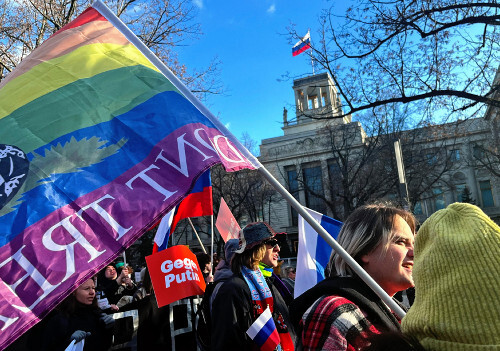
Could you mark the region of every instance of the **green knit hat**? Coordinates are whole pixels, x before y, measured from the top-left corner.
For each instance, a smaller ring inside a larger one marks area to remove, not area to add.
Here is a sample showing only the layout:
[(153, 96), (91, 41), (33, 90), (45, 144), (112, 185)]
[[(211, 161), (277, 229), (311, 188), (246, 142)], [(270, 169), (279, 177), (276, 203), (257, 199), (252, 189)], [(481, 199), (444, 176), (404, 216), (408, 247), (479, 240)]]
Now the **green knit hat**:
[(415, 283), (416, 294), (414, 303), (402, 322), (402, 331), (409, 335), (416, 336), (427, 351), (475, 351), (500, 350), (500, 227), (496, 224), (476, 206), (463, 203), (455, 203), (442, 210), (438, 211), (425, 221), (418, 232), (415, 241), (413, 278)]

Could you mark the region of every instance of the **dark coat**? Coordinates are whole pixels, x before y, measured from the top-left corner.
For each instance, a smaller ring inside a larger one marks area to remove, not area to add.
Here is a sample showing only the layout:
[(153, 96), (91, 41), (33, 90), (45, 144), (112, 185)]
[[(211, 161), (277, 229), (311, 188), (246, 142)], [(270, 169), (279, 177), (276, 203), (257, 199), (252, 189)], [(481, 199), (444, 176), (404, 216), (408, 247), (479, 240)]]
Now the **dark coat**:
[[(242, 351), (255, 349), (256, 344), (249, 338), (246, 332), (254, 321), (252, 310), (252, 300), (250, 290), (243, 278), (239, 275), (233, 275), (233, 276), (223, 283), (222, 283), (212, 305), (212, 350), (235, 350)], [(274, 278), (265, 278), (272, 292), (274, 303), (274, 309), (273, 318), (276, 322), (275, 314), (279, 311), (283, 317), (293, 341), (295, 342), (296, 336), (290, 321), (287, 305), (274, 283)]]
[(105, 325), (100, 319), (102, 312), (97, 307), (78, 304), (75, 312), (70, 315), (64, 312), (57, 310), (47, 317), (41, 337), (41, 344), (40, 351), (53, 351), (64, 350), (70, 343), (70, 338), (73, 333), (78, 330), (86, 331), (92, 334), (85, 338), (84, 351), (101, 351), (108, 350), (111, 345), (113, 329), (111, 328), (106, 329)]
[(133, 296), (137, 289), (135, 283), (131, 289), (123, 285), (117, 283), (115, 279), (107, 283), (103, 291), (105, 296), (108, 300), (109, 304), (117, 304), (120, 299), (124, 296)]

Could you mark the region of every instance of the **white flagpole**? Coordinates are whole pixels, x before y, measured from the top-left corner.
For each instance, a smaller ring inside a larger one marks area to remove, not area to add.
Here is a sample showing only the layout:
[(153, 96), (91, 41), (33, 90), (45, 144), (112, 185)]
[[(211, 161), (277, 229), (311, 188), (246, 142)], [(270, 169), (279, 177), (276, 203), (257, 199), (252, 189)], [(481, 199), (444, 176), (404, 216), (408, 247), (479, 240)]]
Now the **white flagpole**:
[(312, 44), (310, 34), (310, 29), (308, 29), (309, 38), (310, 42), (310, 54), (312, 70), (312, 74), (315, 75), (314, 66), (313, 55)]
[(406, 314), (392, 299), (368, 274), (312, 217), (303, 207), (261, 164), (239, 141), (191, 92), (145, 44), (141, 40), (100, 0), (95, 0), (92, 6), (96, 9), (111, 23), (140, 51), (157, 67), (159, 71), (165, 75), (177, 89), (229, 139), (261, 173), (277, 191), (281, 193), (286, 200), (317, 232), (346, 262), (366, 284), (371, 287), (383, 301), (401, 318)]

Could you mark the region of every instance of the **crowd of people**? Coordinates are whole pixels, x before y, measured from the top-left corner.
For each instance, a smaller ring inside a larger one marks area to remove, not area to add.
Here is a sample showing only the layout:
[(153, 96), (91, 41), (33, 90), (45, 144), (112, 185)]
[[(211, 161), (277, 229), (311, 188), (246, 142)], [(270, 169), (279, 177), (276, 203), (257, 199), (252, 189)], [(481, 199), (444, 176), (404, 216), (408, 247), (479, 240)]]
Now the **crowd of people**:
[[(326, 270), (326, 278), (294, 300), (295, 266), (280, 266), (280, 248), (274, 229), (265, 222), (250, 223), (241, 230), (239, 239), (231, 239), (225, 244), (224, 257), (219, 258), (213, 276), (210, 255), (198, 253), (197, 258), (209, 291), (210, 341), (203, 348), (215, 350), (259, 350), (260, 341), (246, 332), (268, 309), (278, 336), (277, 350), (347, 350), (351, 351), (404, 350), (442, 351), (455, 350), (500, 350), (500, 309), (497, 295), (500, 290), (500, 228), (478, 206), (458, 202), (433, 214), (419, 228), (415, 218), (409, 211), (380, 203), (358, 207), (344, 222), (337, 240), (340, 245), (404, 311), (411, 306), (402, 321), (334, 250)], [(114, 313), (138, 310), (140, 323), (134, 346), (136, 350), (197, 350), (194, 324), (197, 309), (203, 297), (193, 296), (161, 308), (157, 306), (153, 287), (146, 268), (141, 271), (140, 285), (133, 281), (133, 269), (122, 261), (117, 261), (102, 270), (96, 278), (85, 281), (32, 331), (38, 334), (35, 350), (64, 350), (72, 340), (85, 340), (85, 350), (117, 350), (117, 330), (124, 327), (115, 323)], [(21, 338), (10, 349), (30, 349), (31, 345)], [(402, 303), (395, 299), (398, 294), (406, 297)]]

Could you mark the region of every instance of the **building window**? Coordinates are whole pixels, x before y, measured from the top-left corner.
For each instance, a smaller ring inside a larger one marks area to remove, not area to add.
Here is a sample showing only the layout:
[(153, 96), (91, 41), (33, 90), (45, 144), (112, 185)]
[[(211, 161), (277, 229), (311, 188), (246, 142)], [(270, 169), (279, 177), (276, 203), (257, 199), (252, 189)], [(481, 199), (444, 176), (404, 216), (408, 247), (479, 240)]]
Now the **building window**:
[(456, 149), (452, 150), (450, 150), (449, 157), (450, 161), (453, 162), (458, 162), (460, 159), (460, 150)]
[(326, 106), (328, 103), (327, 99), (327, 95), (326, 93), (322, 93), (321, 98), (321, 102), (322, 106)]
[(475, 145), (473, 148), (473, 157), (477, 159), (481, 159), (484, 158), (484, 151), (483, 147), (479, 145)]
[(341, 173), (340, 167), (335, 159), (328, 161), (328, 172), (331, 184), (335, 184), (339, 182), (342, 176)]
[(437, 163), (437, 155), (432, 153), (427, 153), (425, 156), (426, 160), (429, 165), (433, 165)]
[(315, 94), (314, 96), (309, 96), (308, 99), (308, 109), (315, 109), (319, 107), (318, 104), (318, 98)]
[(306, 204), (307, 207), (321, 213), (325, 213), (325, 205), (323, 200), (315, 194), (323, 194), (322, 174), (320, 165), (315, 167), (303, 168), (303, 174), (305, 186)]
[(298, 111), (303, 111), (303, 102), (304, 94), (302, 90), (298, 90), (297, 93), (297, 98), (296, 107)]
[(422, 215), (423, 213), (422, 205), (421, 201), (417, 201), (414, 206), (413, 211), (414, 214), (417, 215)]
[[(299, 188), (297, 176), (297, 173), (295, 169), (290, 169), (286, 171), (287, 176), (287, 180), (290, 194), (298, 201), (299, 201)], [(291, 208), (291, 213), (292, 225), (294, 226), (298, 225), (298, 214), (296, 210), (292, 207)]]
[(485, 180), (487, 181), (480, 181), (479, 184), (481, 195), (482, 202), (484, 207), (493, 207), (494, 205), (493, 196), (491, 187), (490, 180)]
[(445, 201), (444, 194), (442, 188), (433, 188), (433, 193), (434, 207), (436, 211), (445, 208)]

